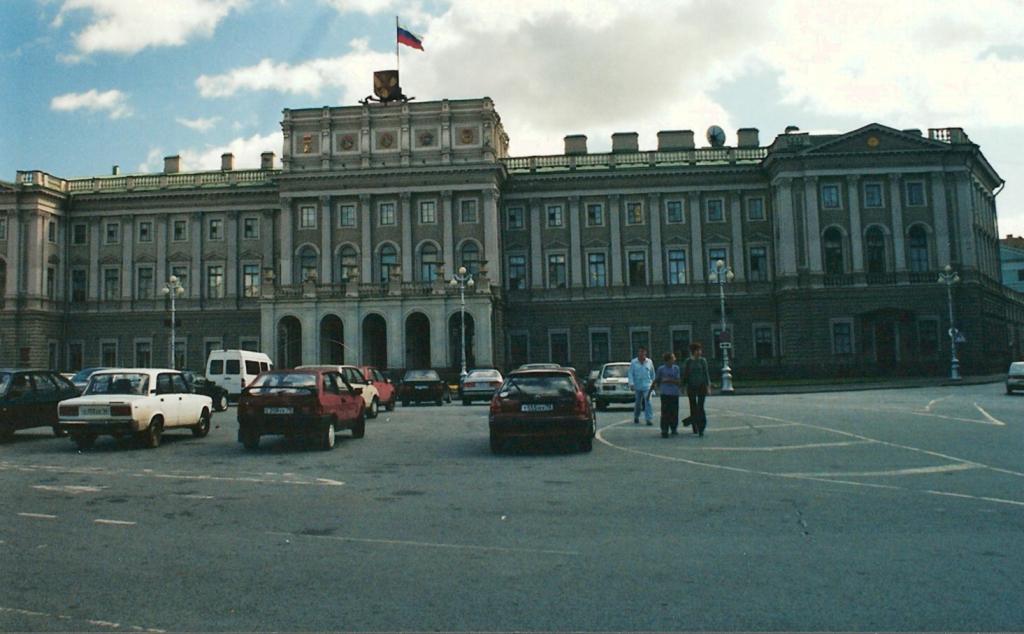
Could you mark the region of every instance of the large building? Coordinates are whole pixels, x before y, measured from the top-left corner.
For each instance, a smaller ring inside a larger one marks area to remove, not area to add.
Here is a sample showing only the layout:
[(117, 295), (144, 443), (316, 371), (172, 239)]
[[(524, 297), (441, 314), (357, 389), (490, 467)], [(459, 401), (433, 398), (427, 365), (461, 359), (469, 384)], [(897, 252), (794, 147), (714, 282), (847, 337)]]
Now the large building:
[(1015, 236), (1008, 233), (1005, 238), (1000, 240), (1000, 251), (1003, 283), (1008, 287), (1024, 294), (1024, 236)]
[(874, 124), (843, 134), (811, 135), (792, 128), (762, 146), (756, 129), (739, 129), (735, 146), (696, 147), (692, 131), (661, 131), (656, 150), (640, 150), (636, 133), (615, 134), (611, 153), (588, 153), (586, 136), (566, 136), (564, 155), (509, 157), (507, 134), (490, 98), (284, 110), (281, 168), (268, 151), (261, 169), (236, 170), (227, 154), (219, 171), (180, 173), (178, 157), (167, 157), (163, 173), (63, 179), (41, 171), (19, 171), (14, 183), (0, 183), (0, 366), (29, 365), (71, 370), (90, 365), (162, 365), (170, 363), (169, 301), (161, 292), (172, 274), (186, 287), (177, 309), (175, 366), (201, 367), (210, 348), (263, 348), (282, 366), (316, 362), (360, 362), (389, 367), (458, 368), (462, 352), (460, 293), (447, 283), (461, 265), (475, 277), (464, 296), (468, 365), (506, 367), (526, 361), (553, 361), (587, 369), (607, 360), (627, 359), (640, 343), (658, 353), (702, 340), (716, 358), (720, 331), (719, 288), (708, 276), (718, 259), (726, 262), (736, 276), (723, 287), (736, 374), (942, 372), (949, 360), (947, 296), (937, 274), (947, 263), (960, 273), (953, 295), (965, 372), (986, 372), (1022, 355), (1024, 297), (1001, 285), (995, 194), (1004, 182), (962, 129), (898, 130)]

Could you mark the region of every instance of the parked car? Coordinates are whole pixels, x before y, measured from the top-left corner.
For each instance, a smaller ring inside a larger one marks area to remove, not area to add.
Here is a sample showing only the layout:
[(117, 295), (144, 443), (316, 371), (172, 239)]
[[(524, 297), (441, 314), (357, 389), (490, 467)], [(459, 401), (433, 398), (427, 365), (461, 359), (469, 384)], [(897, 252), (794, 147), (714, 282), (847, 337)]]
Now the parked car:
[(318, 369), (338, 372), (350, 386), (362, 388), (361, 393), (364, 404), (366, 418), (372, 419), (378, 416), (381, 399), (377, 388), (369, 381), (365, 379), (362, 369), (356, 366), (342, 365), (302, 365), (295, 369)]
[(0, 371), (0, 442), (10, 441), (16, 430), (44, 426), (51, 427), (55, 436), (63, 436), (58, 426), (58, 403), (62, 400), (77, 396), (80, 392), (71, 381), (55, 372), (44, 370), (4, 369)]
[(516, 370), (543, 369), (558, 369), (562, 367), (558, 364), (554, 363), (529, 363), (521, 365)]
[(459, 390), (459, 397), (464, 405), (470, 405), (473, 400), (490, 400), (503, 381), (501, 373), (495, 369), (473, 369), (460, 381)]
[(394, 411), (397, 399), (397, 391), (396, 387), (390, 378), (386, 376), (380, 369), (370, 366), (359, 366), (365, 380), (371, 384), (377, 389), (380, 400), (380, 404), (388, 411)]
[(1008, 395), (1019, 389), (1024, 390), (1024, 362), (1012, 362), (1009, 368), (1006, 383), (1006, 389)]
[(634, 393), (628, 385), (628, 371), (630, 366), (630, 362), (614, 362), (604, 364), (601, 369), (599, 377), (595, 380), (595, 392), (594, 397), (598, 410), (605, 410), (610, 403), (633, 403), (635, 399)]
[(581, 450), (587, 452), (591, 451), (596, 431), (596, 415), (589, 398), (572, 372), (566, 369), (535, 370), (515, 371), (509, 375), (491, 400), (489, 418), (490, 448), (495, 453), (500, 452), (508, 439), (537, 438), (567, 439), (576, 442)]
[(194, 393), (201, 394), (210, 397), (213, 403), (214, 411), (220, 412), (228, 409), (229, 402), (228, 399), (229, 394), (227, 390), (204, 376), (196, 373), (190, 370), (183, 370), (182, 373)]
[(601, 373), (601, 369), (596, 369), (589, 372), (586, 380), (585, 389), (586, 393), (592, 397), (596, 395), (596, 382)]
[(99, 435), (110, 435), (116, 438), (133, 435), (144, 447), (153, 448), (158, 447), (164, 430), (176, 428), (190, 429), (194, 437), (203, 438), (209, 433), (213, 402), (208, 396), (193, 393), (180, 370), (137, 368), (105, 370), (93, 374), (83, 394), (79, 397), (62, 401), (59, 406), (59, 428), (67, 432), (78, 447), (84, 449), (92, 446)]
[(206, 363), (206, 377), (213, 382), (228, 390), (229, 395), (236, 396), (260, 374), (273, 369), (273, 364), (269, 356), (260, 352), (236, 349), (211, 350)]
[(349, 384), (340, 373), (333, 369), (312, 368), (274, 371), (262, 374), (241, 393), (238, 404), (238, 440), (247, 449), (257, 449), (263, 435), (301, 436), (316, 439), (324, 450), (334, 448), (336, 430), (351, 429), (353, 438), (363, 438), (365, 434), (365, 406), (361, 394), (363, 388)]
[(414, 401), (418, 403), (426, 401), (432, 401), (438, 405), (451, 402), (451, 395), (449, 385), (433, 370), (408, 370), (405, 375), (398, 389), (398, 397), (402, 402), (403, 406), (407, 406)]
[(106, 367), (93, 367), (89, 368), (84, 368), (75, 373), (70, 380), (80, 392), (84, 391), (92, 374), (99, 371), (110, 369)]

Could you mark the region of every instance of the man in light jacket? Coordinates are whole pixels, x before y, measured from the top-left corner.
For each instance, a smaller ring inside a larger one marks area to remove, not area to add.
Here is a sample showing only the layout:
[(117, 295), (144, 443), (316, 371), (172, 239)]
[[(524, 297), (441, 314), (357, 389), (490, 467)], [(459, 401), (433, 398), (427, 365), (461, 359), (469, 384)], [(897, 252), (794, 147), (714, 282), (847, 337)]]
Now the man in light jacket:
[(639, 424), (639, 416), (643, 409), (646, 425), (653, 426), (653, 409), (650, 397), (650, 391), (655, 375), (654, 363), (647, 357), (647, 349), (641, 345), (637, 352), (637, 357), (632, 360), (628, 373), (628, 382), (630, 389), (634, 391), (635, 398), (634, 409), (634, 424)]

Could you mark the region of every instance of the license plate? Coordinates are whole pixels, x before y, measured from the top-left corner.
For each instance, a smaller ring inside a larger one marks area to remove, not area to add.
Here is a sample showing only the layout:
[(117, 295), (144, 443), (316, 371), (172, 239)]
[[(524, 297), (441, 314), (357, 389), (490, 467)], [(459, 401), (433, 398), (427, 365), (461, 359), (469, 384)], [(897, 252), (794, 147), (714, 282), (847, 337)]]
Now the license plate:
[(292, 414), (294, 410), (292, 407), (264, 407), (264, 414), (275, 415)]
[(415, 389), (418, 390), (426, 390), (430, 387), (429, 386), (425, 386), (419, 385), (420, 386), (415, 386)]
[(546, 412), (553, 411), (554, 407), (552, 404), (525, 404), (521, 405), (521, 412)]
[(80, 408), (80, 415), (85, 416), (110, 416), (110, 411), (109, 407), (96, 407), (98, 406), (86, 407), (84, 406)]

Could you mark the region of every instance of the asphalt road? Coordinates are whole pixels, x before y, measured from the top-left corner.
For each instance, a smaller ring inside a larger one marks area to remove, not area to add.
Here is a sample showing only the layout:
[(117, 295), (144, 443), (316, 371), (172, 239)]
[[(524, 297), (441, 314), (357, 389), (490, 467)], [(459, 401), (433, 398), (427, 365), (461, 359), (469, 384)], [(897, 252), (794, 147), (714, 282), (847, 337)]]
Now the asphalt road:
[(1016, 630), (1024, 628), (1024, 396), (1005, 396), (1001, 384), (791, 396), (738, 396), (709, 398), (710, 425), (703, 440), (687, 433), (663, 440), (656, 427), (635, 426), (624, 407), (599, 414), (599, 440), (589, 455), (547, 445), (528, 446), (494, 457), (487, 447), (486, 405), (402, 408), (368, 423), (366, 439), (343, 438), (330, 453), (271, 438), (252, 453), (235, 443), (235, 410), (216, 415), (210, 437), (194, 440), (187, 431), (165, 435), (162, 447), (149, 451), (103, 439), (86, 453), (41, 429), (18, 432), (14, 442), (0, 448), (0, 630), (18, 630)]

